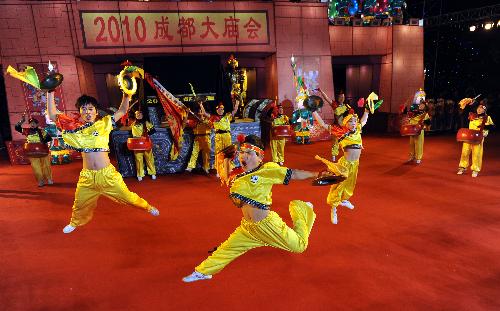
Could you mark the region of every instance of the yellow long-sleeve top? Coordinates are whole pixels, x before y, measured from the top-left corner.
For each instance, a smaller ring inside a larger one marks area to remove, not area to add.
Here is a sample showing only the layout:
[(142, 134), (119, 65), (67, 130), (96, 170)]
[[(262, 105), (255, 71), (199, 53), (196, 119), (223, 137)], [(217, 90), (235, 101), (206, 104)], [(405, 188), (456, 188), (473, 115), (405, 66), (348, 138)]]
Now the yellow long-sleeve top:
[(214, 129), (218, 132), (229, 132), (230, 130), (230, 123), (232, 119), (232, 117), (231, 113), (227, 113), (222, 117), (216, 116), (212, 116), (210, 120)]
[(230, 190), (230, 197), (235, 205), (239, 207), (246, 203), (260, 209), (269, 210), (272, 203), (272, 186), (276, 184), (281, 184), (288, 185), (292, 175), (292, 170), (288, 168), (280, 166), (275, 163), (270, 162), (264, 164), (253, 170), (248, 172), (244, 172), (236, 176), (231, 185)]
[[(134, 122), (131, 129), (133, 138), (134, 137), (139, 137), (143, 136), (144, 123), (140, 122)], [(149, 131), (155, 126), (148, 121), (145, 122), (146, 130)]]
[[(480, 130), (481, 127), (483, 122), (483, 118), (486, 117), (486, 121), (484, 125), (494, 125), (494, 124), (490, 116), (487, 115), (479, 116), (475, 114), (474, 114), (472, 118), (469, 122), (469, 129), (474, 130)], [(487, 129), (483, 129), (483, 135), (486, 136), (488, 135), (488, 131)]]
[(289, 118), (285, 115), (281, 115), (273, 119), (272, 124), (274, 126), (285, 125), (289, 124)]
[(92, 152), (109, 152), (109, 134), (116, 125), (113, 116), (108, 115), (94, 122), (84, 123), (78, 122), (78, 121), (63, 114), (57, 114), (57, 125), (62, 131), (62, 136), (66, 147), (81, 152), (89, 153)]
[(361, 137), (362, 131), (362, 127), (360, 123), (358, 123), (356, 127), (355, 131), (348, 134), (339, 142), (340, 146), (344, 149), (349, 146), (356, 145), (360, 147), (356, 149), (362, 149), (362, 135)]
[(26, 142), (29, 143), (46, 143), (50, 141), (51, 141), (51, 137), (47, 134), (47, 132), (41, 129), (37, 128), (36, 129), (30, 128), (22, 128), (21, 123), (19, 123), (15, 125), (15, 130), (27, 137), (26, 138)]

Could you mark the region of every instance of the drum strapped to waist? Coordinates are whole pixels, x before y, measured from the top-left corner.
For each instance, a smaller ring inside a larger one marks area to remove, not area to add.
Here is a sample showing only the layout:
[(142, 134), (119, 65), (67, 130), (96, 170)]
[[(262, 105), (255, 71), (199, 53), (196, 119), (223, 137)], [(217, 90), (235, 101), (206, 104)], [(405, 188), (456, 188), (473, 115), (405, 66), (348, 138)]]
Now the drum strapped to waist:
[(292, 131), (290, 127), (290, 125), (278, 125), (272, 127), (272, 136), (278, 138), (282, 138), (291, 137), (292, 135)]
[(24, 150), (25, 155), (28, 157), (38, 158), (47, 156), (49, 154), (49, 150), (47, 144), (43, 143), (25, 143), (23, 148)]
[(128, 138), (127, 142), (127, 146), (129, 150), (138, 151), (148, 151), (152, 149), (152, 142), (149, 136), (140, 136), (142, 137), (138, 137)]
[(483, 131), (481, 130), (474, 130), (466, 128), (460, 128), (457, 133), (456, 138), (458, 142), (465, 142), (471, 144), (480, 144), (483, 138)]
[(420, 124), (406, 124), (401, 126), (400, 131), (401, 136), (415, 136), (420, 135), (420, 134), (422, 130), (422, 125)]

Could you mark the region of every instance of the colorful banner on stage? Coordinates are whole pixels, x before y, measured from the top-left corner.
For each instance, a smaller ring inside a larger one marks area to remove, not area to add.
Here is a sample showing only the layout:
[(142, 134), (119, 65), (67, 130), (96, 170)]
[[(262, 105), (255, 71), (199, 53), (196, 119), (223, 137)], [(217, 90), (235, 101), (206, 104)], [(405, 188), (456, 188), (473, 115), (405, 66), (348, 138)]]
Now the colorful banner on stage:
[(266, 45), (270, 43), (268, 11), (150, 11), (146, 12), (126, 11), (88, 11), (82, 10), (80, 14), (84, 45), (85, 48), (145, 47), (207, 46), (219, 45)]
[[(46, 106), (46, 92), (36, 88), (26, 83), (22, 82), (22, 84), (26, 107), (25, 111), (29, 116), (34, 117), (39, 120), (41, 128), (46, 126), (45, 112)], [(40, 81), (42, 81), (48, 71), (48, 63), (23, 63), (17, 65), (20, 72), (25, 70), (26, 66), (30, 66), (34, 68)], [(61, 85), (55, 89), (54, 94), (56, 104), (59, 111), (65, 111), (65, 107), (63, 97), (62, 85)], [(55, 71), (58, 72), (57, 62), (51, 61)]]

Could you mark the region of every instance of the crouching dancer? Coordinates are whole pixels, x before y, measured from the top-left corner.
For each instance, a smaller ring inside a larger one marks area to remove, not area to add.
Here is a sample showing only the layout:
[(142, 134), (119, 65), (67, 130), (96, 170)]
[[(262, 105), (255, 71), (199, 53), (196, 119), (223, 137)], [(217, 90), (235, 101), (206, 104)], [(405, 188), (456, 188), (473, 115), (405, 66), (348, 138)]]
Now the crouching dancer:
[(83, 166), (77, 185), (70, 223), (63, 229), (63, 233), (70, 233), (78, 227), (86, 224), (91, 220), (98, 198), (103, 195), (115, 201), (143, 209), (155, 216), (160, 215), (158, 210), (136, 194), (129, 191), (121, 176), (110, 162), (109, 155), (109, 135), (115, 124), (115, 120), (119, 119), (128, 111), (130, 96), (124, 94), (120, 107), (114, 114), (97, 119), (97, 100), (93, 97), (84, 95), (77, 99), (76, 106), (80, 113), (80, 117), (75, 119), (57, 112), (53, 93), (48, 93), (47, 110), (49, 118), (55, 122), (62, 131), (62, 136), (67, 148), (82, 152)]
[(230, 190), (230, 197), (235, 205), (242, 209), (243, 217), (240, 225), (209, 257), (196, 267), (193, 273), (183, 278), (183, 282), (192, 282), (207, 279), (211, 279), (213, 274), (220, 272), (226, 265), (253, 248), (264, 246), (271, 246), (291, 252), (300, 253), (307, 249), (309, 235), (316, 217), (311, 203), (298, 200), (290, 201), (289, 209), (294, 226), (290, 229), (276, 212), (270, 210), (272, 201), (271, 196), (272, 185), (281, 184), (287, 185), (291, 179), (299, 180), (316, 177), (318, 173), (306, 171), (290, 169), (271, 162), (263, 164), (264, 152), (264, 147), (260, 139), (254, 135), (248, 135), (240, 145), (239, 159), (242, 166), (232, 171), (229, 178)]

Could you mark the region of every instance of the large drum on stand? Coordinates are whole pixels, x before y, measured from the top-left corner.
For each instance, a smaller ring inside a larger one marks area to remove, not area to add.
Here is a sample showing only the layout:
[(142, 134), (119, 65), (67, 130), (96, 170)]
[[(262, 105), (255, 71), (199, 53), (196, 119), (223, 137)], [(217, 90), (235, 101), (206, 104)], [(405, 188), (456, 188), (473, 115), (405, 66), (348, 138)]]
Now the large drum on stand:
[(152, 149), (152, 142), (149, 136), (141, 136), (143, 137), (129, 138), (128, 138), (127, 142), (127, 146), (129, 150), (136, 151), (148, 151)]
[(38, 158), (44, 157), (48, 155), (49, 153), (49, 149), (46, 143), (25, 143), (23, 148), (24, 152), (27, 157)]
[(473, 130), (466, 128), (461, 128), (457, 133), (457, 134), (456, 138), (458, 142), (465, 142), (471, 144), (480, 144), (483, 138), (483, 134), (481, 130)]
[(422, 125), (420, 124), (406, 124), (401, 126), (400, 131), (401, 136), (415, 136), (420, 135), (420, 134), (422, 130)]
[(290, 125), (279, 125), (277, 126), (273, 126), (272, 129), (272, 136), (278, 138), (287, 138), (292, 136), (292, 131)]

